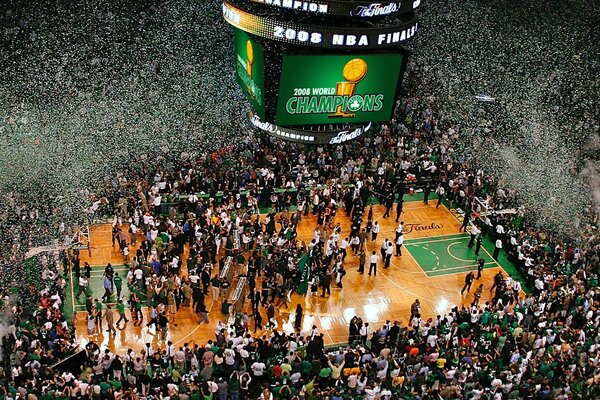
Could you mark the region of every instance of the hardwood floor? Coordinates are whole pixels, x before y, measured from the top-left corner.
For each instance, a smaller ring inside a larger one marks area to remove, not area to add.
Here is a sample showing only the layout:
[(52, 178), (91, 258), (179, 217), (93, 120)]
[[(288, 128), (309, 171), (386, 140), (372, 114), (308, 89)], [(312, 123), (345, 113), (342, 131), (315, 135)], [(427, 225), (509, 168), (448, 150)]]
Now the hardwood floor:
[[(346, 342), (349, 322), (356, 314), (377, 330), (386, 320), (399, 320), (406, 326), (410, 313), (410, 305), (419, 297), (422, 307), (422, 314), (425, 319), (446, 313), (453, 305), (471, 304), (476, 285), (483, 282), (484, 290), (481, 302), (487, 301), (490, 295), (489, 291), (497, 266), (485, 270), (481, 281), (475, 281), (471, 293), (463, 297), (460, 292), (464, 282), (465, 273), (459, 273), (428, 277), (404, 247), (402, 257), (393, 257), (390, 269), (378, 268), (377, 276), (362, 275), (356, 272), (357, 260), (350, 251), (344, 265), (348, 272), (343, 281), (343, 289), (333, 288), (330, 297), (292, 295), (292, 302), (287, 309), (280, 309), (278, 314), (279, 328), (291, 331), (296, 304), (301, 303), (304, 309), (303, 331), (308, 332), (315, 323), (324, 334), (326, 344)], [(444, 207), (435, 210), (435, 204), (425, 205), (421, 202), (405, 202), (403, 218), (407, 227), (406, 240), (445, 235), (458, 233), (460, 222)], [(170, 325), (168, 339), (178, 345), (188, 342), (202, 343), (214, 337), (214, 328), (217, 321), (226, 321), (227, 316), (221, 314), (221, 302), (207, 297), (207, 305), (210, 309), (208, 324), (198, 325), (196, 315), (188, 308), (179, 309)], [(137, 351), (147, 342), (158, 344), (158, 335), (153, 329), (133, 325), (131, 322), (113, 338), (104, 331), (94, 339), (118, 353), (124, 353), (129, 347)], [(82, 250), (81, 259), (101, 268), (109, 262), (115, 265), (124, 263), (117, 247), (113, 248), (110, 240), (111, 229), (109, 225), (98, 225), (91, 228), (91, 258)], [(374, 206), (374, 218), (380, 222), (381, 230), (376, 242), (367, 244), (369, 250), (378, 250), (386, 237), (393, 240), (396, 226), (394, 211), (390, 219), (383, 219), (384, 206)], [(311, 240), (316, 223), (316, 216), (303, 217), (298, 229), (299, 238), (307, 243)], [(76, 338), (84, 344), (88, 339), (85, 323), (85, 312), (76, 312)], [(350, 222), (341, 209), (337, 218), (342, 227), (342, 235), (348, 234)], [(251, 309), (248, 300), (245, 305), (246, 310)], [(144, 310), (146, 322), (148, 312)]]

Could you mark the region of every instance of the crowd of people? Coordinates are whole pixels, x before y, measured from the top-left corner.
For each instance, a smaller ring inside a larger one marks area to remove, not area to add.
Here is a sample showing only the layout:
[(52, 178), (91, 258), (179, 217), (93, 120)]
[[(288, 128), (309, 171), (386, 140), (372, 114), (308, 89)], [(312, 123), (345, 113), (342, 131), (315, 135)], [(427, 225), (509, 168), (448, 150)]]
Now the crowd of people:
[[(283, 398), (499, 398), (588, 398), (598, 393), (598, 348), (600, 317), (597, 288), (598, 234), (591, 226), (583, 232), (582, 241), (570, 243), (527, 227), (526, 221), (500, 214), (485, 220), (473, 219), (466, 222), (473, 231), (501, 240), (508, 254), (521, 269), (531, 292), (523, 297), (513, 276), (496, 276), (491, 301), (453, 309), (448, 315), (422, 316), (418, 300), (411, 307), (411, 318), (407, 322), (391, 321), (375, 327), (357, 317), (350, 323), (348, 346), (328, 350), (316, 326), (309, 332), (282, 332), (274, 315), (274, 304), (286, 304), (289, 291), (298, 289), (302, 278), (297, 266), (300, 255), (310, 252), (311, 292), (326, 295), (329, 284), (342, 284), (345, 255), (355, 249), (359, 254), (366, 234), (377, 235), (370, 222), (368, 200), (373, 195), (393, 213), (403, 207), (398, 195), (415, 185), (472, 214), (475, 196), (484, 197), (498, 210), (514, 206), (509, 193), (495, 185), (492, 178), (472, 169), (452, 148), (458, 132), (447, 121), (436, 119), (432, 105), (410, 98), (398, 105), (398, 117), (378, 135), (333, 148), (312, 149), (255, 136), (224, 160), (217, 155), (171, 171), (160, 171), (146, 178), (122, 174), (119, 191), (99, 194), (100, 203), (90, 209), (96, 219), (107, 205), (115, 214), (115, 243), (125, 255), (130, 244), (141, 240), (140, 248), (129, 258), (131, 273), (120, 278), (130, 286), (130, 317), (164, 332), (171, 312), (181, 305), (191, 305), (199, 316), (199, 323), (207, 321), (205, 296), (223, 299), (223, 283), (218, 280), (228, 256), (234, 258), (238, 274), (247, 275), (253, 315), (241, 315), (230, 325), (222, 324), (206, 344), (186, 343), (178, 349), (165, 340), (158, 349), (149, 345), (121, 356), (99, 347), (92, 338), (86, 347), (86, 362), (79, 371), (54, 371), (49, 367), (75, 347), (70, 329), (61, 312), (62, 290), (66, 286), (64, 256), (40, 255), (43, 279), (49, 286), (38, 291), (38, 305), (31, 315), (22, 315), (21, 306), (8, 299), (6, 306), (13, 308), (14, 331), (2, 342), (5, 356), (5, 398), (31, 396), (67, 398)], [(114, 332), (115, 311), (128, 320), (121, 301), (114, 310), (89, 304), (91, 335), (105, 327)], [(313, 241), (303, 244), (295, 240), (297, 227), (306, 212), (319, 215)], [(342, 232), (334, 217), (344, 211), (352, 221), (350, 232)], [(116, 276), (108, 266), (104, 278), (110, 280), (106, 301), (114, 294)], [(270, 330), (261, 336), (253, 336), (263, 324), (261, 311)], [(75, 276), (85, 276), (86, 270), (73, 263)], [(258, 219), (261, 206), (270, 210), (263, 220)], [(190, 257), (181, 260), (187, 245)], [(279, 188), (296, 189), (277, 193)], [(118, 229), (130, 225), (126, 233)]]
[[(231, 146), (222, 121), (241, 126), (236, 84), (222, 81), (230, 68), (221, 47), (191, 55), (183, 46), (170, 47), (181, 35), (170, 21), (154, 35), (170, 43), (153, 43), (168, 60), (130, 65), (132, 92), (120, 92), (115, 103), (133, 105), (136, 111), (160, 110), (148, 124), (126, 113), (120, 122), (113, 119), (114, 105), (78, 95), (77, 82), (60, 79), (66, 72), (57, 65), (52, 84), (25, 86), (39, 77), (39, 66), (56, 56), (45, 51), (31, 53), (31, 65), (4, 71), (14, 75), (14, 99), (71, 98), (88, 105), (87, 120), (101, 131), (113, 125), (124, 135), (123, 142), (104, 140), (103, 134), (80, 145), (77, 156), (62, 163), (47, 159), (48, 148), (62, 148), (66, 139), (55, 130), (81, 136), (80, 119), (70, 119), (77, 107), (64, 107), (57, 118), (31, 128), (32, 113), (11, 105), (15, 116), (7, 119), (9, 129), (51, 133), (19, 145), (30, 159), (31, 175), (41, 171), (30, 197), (9, 193), (0, 201), (0, 308), (3, 339), (0, 396), (5, 399), (306, 399), (584, 399), (600, 397), (600, 358), (598, 271), (600, 252), (597, 216), (581, 222), (577, 237), (532, 228), (536, 216), (525, 211), (479, 219), (475, 197), (486, 199), (495, 210), (520, 209), (511, 191), (465, 149), (465, 124), (449, 108), (464, 106), (453, 89), (438, 97), (422, 95), (426, 86), (449, 88), (463, 84), (449, 68), (462, 67), (461, 76), (470, 76), (472, 64), (418, 52), (415, 59), (444, 72), (421, 81), (419, 66), (411, 64), (394, 119), (375, 134), (336, 146), (306, 146), (272, 139), (246, 130)], [(384, 266), (392, 253), (401, 251), (402, 235), (395, 237), (391, 247), (373, 259), (361, 249), (368, 236), (379, 232), (369, 216), (369, 201), (374, 198), (386, 207), (386, 214), (401, 223), (402, 194), (415, 188), (466, 213), (465, 230), (470, 230), (476, 247), (485, 234), (519, 267), (522, 277), (496, 275), (490, 301), (455, 307), (445, 315), (422, 315), (418, 299), (410, 306), (411, 319), (372, 326), (357, 315), (349, 324), (348, 346), (326, 348), (320, 330), (301, 331), (302, 309), (296, 309), (294, 330), (286, 333), (278, 326), (274, 308), (289, 303), (289, 293), (306, 285), (308, 295), (327, 296), (331, 285), (342, 286), (350, 252), (354, 250), (363, 273), (367, 263)], [(89, 220), (114, 219), (114, 240), (131, 272), (121, 277), (108, 266), (103, 277), (104, 299), (97, 301), (85, 288), (90, 266), (80, 266), (76, 255), (53, 249), (26, 260), (26, 251), (54, 239), (67, 244), (72, 238), (70, 217), (81, 218), (52, 179), (67, 180), (63, 169), (91, 180), (108, 153), (132, 162), (116, 171), (116, 177), (90, 195)], [(176, 346), (165, 339), (171, 313), (182, 305), (194, 308), (200, 324), (209, 321), (205, 298), (224, 300), (231, 282), (219, 279), (228, 256), (233, 258), (237, 275), (246, 275), (251, 314), (232, 312), (232, 323), (218, 324), (214, 337)], [(158, 348), (149, 344), (121, 355), (99, 347), (94, 338), (100, 330), (111, 334), (128, 320), (157, 327), (162, 339)], [(78, 350), (71, 324), (64, 315), (65, 288), (70, 283), (85, 297), (90, 338), (81, 367), (65, 369), (60, 362)], [(87, 19), (62, 26), (110, 25), (120, 21), (133, 31), (160, 25), (161, 15), (155, 7), (133, 19), (100, 10)], [(68, 49), (62, 35), (36, 33), (25, 17), (19, 17), (20, 35), (5, 31), (5, 38), (26, 40), (31, 47)], [(180, 23), (194, 29), (225, 40), (228, 36), (210, 21), (220, 16), (198, 2), (200, 12), (177, 15), (177, 20), (202, 14), (203, 24), (190, 19)], [(179, 76), (182, 64), (187, 71), (199, 68), (202, 83), (191, 88), (179, 79), (165, 79), (165, 87), (143, 86), (147, 77)], [(319, 216), (312, 242), (296, 241), (296, 230), (306, 212)], [(196, 120), (175, 107), (182, 92), (190, 93), (189, 104), (207, 104), (207, 112)], [(69, 64), (65, 68), (101, 87), (91, 78), (115, 61), (102, 55), (85, 72)], [(180, 152), (200, 134), (222, 150), (198, 155)], [(437, 14), (455, 35), (470, 33), (455, 15), (459, 7), (453, 4), (450, 12)], [(569, 87), (581, 69), (568, 65), (568, 73), (559, 73), (562, 88)], [(351, 219), (351, 231), (343, 232), (335, 220), (340, 211)], [(214, 81), (227, 86), (225, 100), (205, 94), (215, 92)], [(424, 39), (459, 43), (431, 30)], [(306, 252), (311, 255), (307, 275), (297, 267)], [(477, 58), (495, 72), (498, 56)], [(15, 146), (6, 145), (2, 160), (11, 164)], [(536, 173), (549, 161), (530, 156)], [(127, 43), (138, 59), (147, 60), (145, 51)], [(579, 62), (576, 57), (552, 57), (552, 62)], [(36, 192), (47, 189), (61, 195), (48, 199)], [(120, 300), (121, 286), (129, 285), (130, 297)], [(128, 54), (121, 47), (111, 45), (107, 53)], [(565, 103), (591, 96), (559, 96)], [(112, 41), (110, 31), (91, 40)], [(538, 84), (527, 73), (514, 77)], [(519, 31), (493, 23), (506, 34)], [(535, 90), (525, 81), (517, 92)], [(73, 268), (77, 282), (69, 282), (68, 268)], [(158, 129), (153, 120), (171, 121)], [(79, 64), (79, 57), (58, 57)], [(539, 149), (527, 142), (518, 147)], [(470, 123), (482, 117), (474, 111)], [(172, 135), (176, 125), (182, 135)], [(266, 333), (255, 333), (266, 325)]]

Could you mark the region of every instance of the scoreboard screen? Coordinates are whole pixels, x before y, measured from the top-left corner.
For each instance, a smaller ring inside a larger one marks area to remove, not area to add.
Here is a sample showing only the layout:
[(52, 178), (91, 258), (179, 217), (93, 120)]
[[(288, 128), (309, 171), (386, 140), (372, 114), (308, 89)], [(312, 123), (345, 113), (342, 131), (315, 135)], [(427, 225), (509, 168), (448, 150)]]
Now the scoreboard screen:
[(264, 49), (252, 38), (245, 32), (234, 27), (235, 52), (236, 64), (236, 78), (243, 92), (250, 101), (255, 111), (263, 118), (265, 114), (265, 99), (264, 76)]
[(372, 53), (368, 54), (323, 55), (285, 55), (283, 58), (275, 118), (275, 124), (279, 126), (290, 126), (336, 124), (349, 124), (365, 122), (390, 121), (397, 94), (397, 87), (400, 80), (403, 55), (398, 53)]
[(387, 0), (383, 2), (368, 0), (222, 0), (223, 18), (233, 27), (235, 42), (236, 78), (253, 109), (247, 113), (252, 127), (273, 136), (292, 141), (316, 144), (339, 144), (378, 130), (378, 122), (391, 121), (410, 52), (403, 45), (416, 35), (419, 25), (416, 11), (422, 0)]

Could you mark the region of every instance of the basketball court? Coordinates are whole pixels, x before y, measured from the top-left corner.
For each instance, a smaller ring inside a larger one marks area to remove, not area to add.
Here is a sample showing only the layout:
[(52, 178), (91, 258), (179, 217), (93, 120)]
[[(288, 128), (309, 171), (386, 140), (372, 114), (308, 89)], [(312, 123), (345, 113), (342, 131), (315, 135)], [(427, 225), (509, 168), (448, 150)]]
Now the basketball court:
[(479, 255), (475, 254), (475, 245), (468, 247), (470, 239), (470, 235), (460, 233), (455, 235), (446, 235), (430, 238), (407, 240), (404, 245), (415, 261), (428, 277), (431, 277), (462, 273), (476, 270), (477, 261), (480, 257), (485, 260), (484, 269), (497, 267), (498, 265), (486, 249), (482, 246)]
[[(446, 313), (455, 305), (469, 305), (473, 299), (472, 292), (462, 297), (460, 293), (466, 272), (476, 270), (476, 260), (483, 257), (485, 264), (482, 280), (475, 282), (484, 284), (484, 288), (490, 288), (497, 270), (502, 267), (492, 259), (493, 244), (485, 240), (478, 256), (468, 246), (470, 234), (458, 232), (462, 222), (459, 214), (442, 206), (436, 209), (434, 204), (425, 205), (418, 196), (406, 196), (401, 220), (405, 221), (405, 239), (401, 257), (392, 257), (390, 269), (383, 269), (380, 262), (376, 277), (356, 272), (358, 259), (350, 251), (345, 263), (347, 274), (344, 278), (342, 289), (332, 287), (332, 296), (321, 297), (321, 292), (308, 296), (292, 295), (292, 301), (287, 308), (279, 308), (279, 329), (292, 329), (295, 306), (299, 303), (304, 307), (303, 331), (308, 332), (314, 323), (325, 335), (325, 343), (330, 344), (347, 342), (348, 323), (356, 315), (371, 323), (375, 330), (387, 320), (398, 320), (406, 324), (410, 314), (410, 306), (416, 298), (420, 299), (424, 320)], [(123, 266), (123, 258), (117, 247), (112, 247), (110, 224), (91, 226), (91, 257), (85, 252), (81, 252), (82, 263), (87, 260), (93, 267), (90, 283), (93, 299), (103, 296), (102, 275), (106, 263), (110, 262), (115, 270), (124, 278), (123, 295), (127, 300), (126, 276), (127, 267)], [(168, 338), (176, 344), (193, 341), (200, 343), (214, 337), (214, 327), (217, 321), (227, 321), (227, 315), (221, 314), (220, 300), (206, 297), (210, 323), (198, 325), (196, 315), (188, 308), (181, 308), (172, 318)], [(113, 337), (103, 332), (95, 339), (121, 354), (129, 348), (138, 349), (149, 341), (161, 346), (154, 328), (135, 326), (131, 322)], [(384, 207), (376, 204), (373, 208), (374, 216), (382, 226), (376, 242), (367, 242), (367, 250), (379, 252), (382, 241), (386, 238), (393, 240), (396, 226), (394, 211), (390, 218), (383, 219)], [(74, 312), (77, 339), (85, 343), (88, 339), (85, 324), (84, 295), (78, 302), (73, 295), (77, 290), (76, 284), (67, 299)], [(304, 217), (298, 228), (298, 238), (307, 243), (311, 241), (317, 218), (311, 214)], [(341, 209), (337, 217), (344, 235), (349, 232), (350, 220)], [(484, 290), (482, 302), (489, 300), (489, 290)], [(250, 304), (246, 301), (245, 310), (249, 312)], [(253, 331), (254, 325), (252, 320), (250, 324)], [(187, 274), (184, 266), (182, 274)], [(145, 309), (146, 319), (149, 310)]]

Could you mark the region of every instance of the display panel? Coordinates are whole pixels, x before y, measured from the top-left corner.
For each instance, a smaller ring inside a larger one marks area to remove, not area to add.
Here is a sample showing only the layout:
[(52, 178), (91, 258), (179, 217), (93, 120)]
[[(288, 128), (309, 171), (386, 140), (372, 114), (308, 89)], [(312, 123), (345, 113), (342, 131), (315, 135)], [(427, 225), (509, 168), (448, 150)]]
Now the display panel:
[(340, 144), (357, 138), (371, 131), (373, 127), (373, 122), (360, 124), (344, 129), (342, 128), (325, 131), (305, 130), (301, 130), (290, 128), (281, 127), (262, 120), (257, 115), (250, 113), (249, 116), (250, 121), (253, 126), (273, 136), (287, 140), (304, 143), (321, 144)]
[(284, 55), (274, 124), (281, 126), (291, 126), (333, 124), (350, 124), (364, 122), (389, 121), (393, 110), (402, 63), (402, 55), (397, 53), (375, 54), (323, 55)]
[[(318, 15), (327, 15), (347, 17), (352, 17), (369, 18), (403, 14), (415, 10), (420, 4), (420, 0), (372, 1), (366, 1), (356, 0), (352, 1), (336, 0), (313, 0), (309, 1), (299, 0), (250, 0), (250, 3), (263, 5), (272, 9), (281, 10), (289, 10), (298, 13), (312, 13)], [(248, 3), (248, 0), (230, 0), (231, 3), (242, 7), (244, 2)]]
[(227, 2), (223, 2), (223, 15), (226, 21), (233, 26), (255, 35), (268, 39), (290, 44), (315, 47), (346, 49), (373, 49), (388, 48), (399, 44), (413, 37), (418, 29), (418, 24), (415, 15), (408, 21), (399, 22), (391, 26), (384, 26), (368, 28), (338, 27), (323, 26), (301, 23), (279, 19), (273, 16), (254, 15), (235, 7)]
[(236, 78), (246, 96), (250, 101), (256, 112), (263, 118), (265, 114), (264, 65), (264, 49), (244, 31), (234, 28), (235, 51), (236, 63)]

